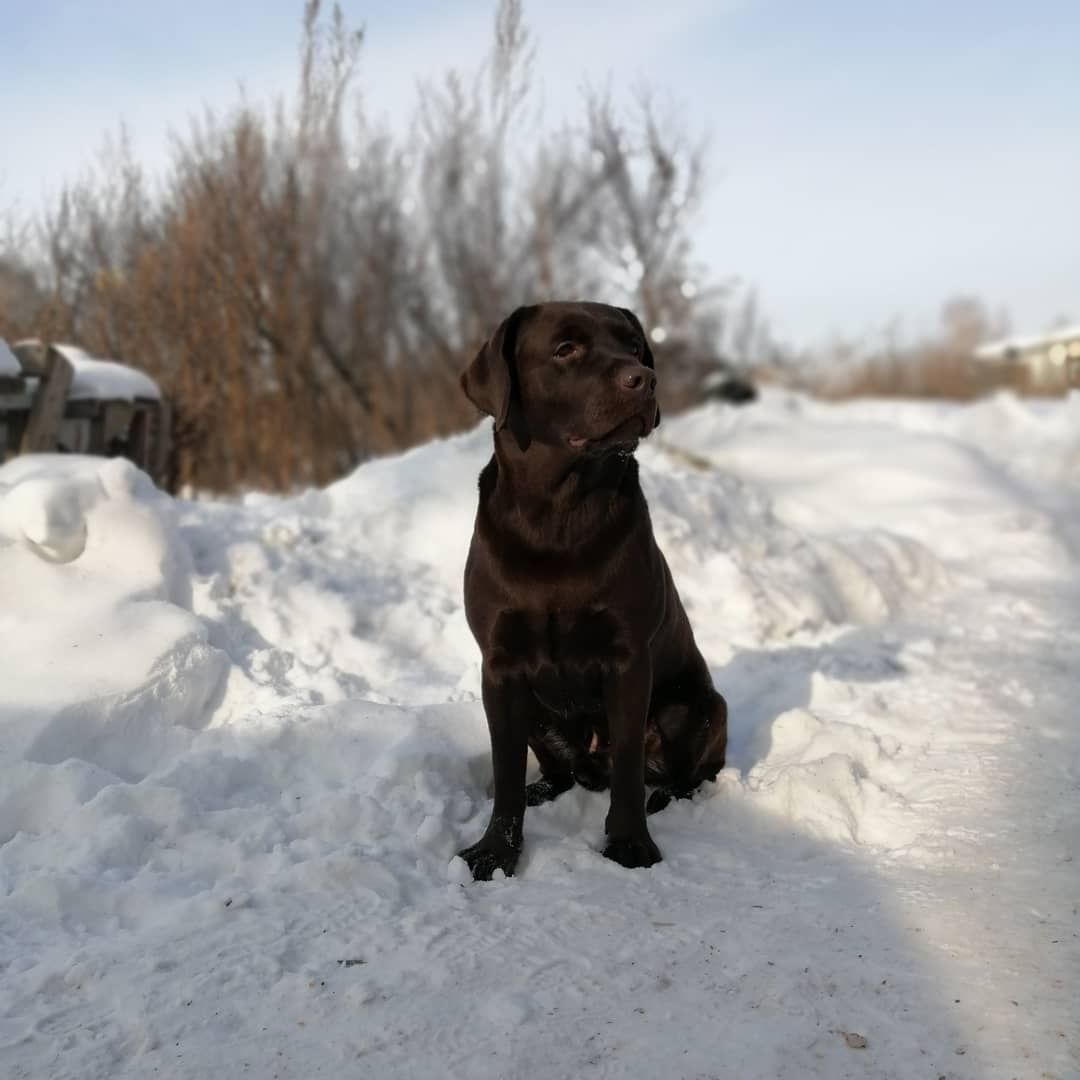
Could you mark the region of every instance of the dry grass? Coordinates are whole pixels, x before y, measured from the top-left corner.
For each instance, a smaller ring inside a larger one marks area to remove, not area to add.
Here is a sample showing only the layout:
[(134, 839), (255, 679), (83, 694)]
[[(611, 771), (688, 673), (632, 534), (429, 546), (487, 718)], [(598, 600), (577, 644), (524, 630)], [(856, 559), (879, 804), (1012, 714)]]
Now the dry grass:
[(849, 344), (835, 347), (834, 363), (818, 363), (817, 369), (823, 373), (812, 383), (812, 390), (828, 399), (847, 399), (861, 397), (908, 397), (970, 400), (1004, 386), (1023, 392), (1025, 388), (1018, 373), (991, 369), (974, 361), (973, 353), (978, 343), (1005, 334), (1007, 324), (1002, 316), (993, 317), (977, 298), (962, 296), (949, 300), (942, 308), (939, 331), (935, 335), (909, 345), (901, 345), (893, 340), (876, 349), (861, 349)]
[(886, 361), (871, 360), (845, 374), (842, 378), (821, 388), (822, 396), (832, 399), (846, 399), (862, 397), (910, 397), (970, 400), (986, 392), (984, 380), (980, 378), (969, 357), (929, 353), (924, 355)]

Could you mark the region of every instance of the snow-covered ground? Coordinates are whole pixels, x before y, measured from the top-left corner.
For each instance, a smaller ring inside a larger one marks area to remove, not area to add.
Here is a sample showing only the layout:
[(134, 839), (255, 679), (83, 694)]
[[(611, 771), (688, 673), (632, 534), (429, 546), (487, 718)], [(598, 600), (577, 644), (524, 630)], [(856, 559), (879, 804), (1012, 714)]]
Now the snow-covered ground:
[(478, 837), (488, 816), (489, 759), (476, 652), (461, 611), (460, 579), (489, 428), (368, 465), (330, 488), (290, 498), (173, 502), (122, 461), (26, 458), (0, 468), (0, 1075), (6, 1078), (223, 1077), (1046, 1078), (1080, 1077), (1080, 669), (1080, 399), (1027, 404), (1006, 396), (968, 407), (873, 402), (832, 407), (773, 392), (750, 409), (707, 408), (665, 423), (639, 455), (658, 535), (732, 715), (729, 766), (690, 803), (674, 804), (651, 822), (666, 861), (648, 871), (626, 871), (599, 856), (607, 797), (576, 790), (529, 814), (518, 878), (465, 885), (455, 850)]

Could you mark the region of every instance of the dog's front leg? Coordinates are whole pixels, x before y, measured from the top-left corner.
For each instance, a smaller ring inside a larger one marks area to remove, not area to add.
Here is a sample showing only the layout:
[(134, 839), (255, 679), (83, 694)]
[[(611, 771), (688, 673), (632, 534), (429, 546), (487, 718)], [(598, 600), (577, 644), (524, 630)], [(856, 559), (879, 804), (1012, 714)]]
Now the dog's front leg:
[(645, 811), (644, 758), (645, 727), (652, 687), (651, 663), (647, 655), (636, 657), (624, 670), (612, 671), (605, 677), (604, 694), (611, 744), (611, 802), (605, 826), (607, 840), (604, 855), (628, 868), (647, 867), (661, 860), (660, 852), (649, 834)]
[(491, 818), (483, 837), (475, 844), (459, 853), (468, 865), (475, 880), (490, 880), (498, 868), (508, 876), (513, 874), (522, 847), (524, 814), (526, 805), (527, 714), (521, 699), (520, 680), (495, 681), (486, 670), (482, 680), (482, 697), (490, 732), (494, 777), (494, 804)]

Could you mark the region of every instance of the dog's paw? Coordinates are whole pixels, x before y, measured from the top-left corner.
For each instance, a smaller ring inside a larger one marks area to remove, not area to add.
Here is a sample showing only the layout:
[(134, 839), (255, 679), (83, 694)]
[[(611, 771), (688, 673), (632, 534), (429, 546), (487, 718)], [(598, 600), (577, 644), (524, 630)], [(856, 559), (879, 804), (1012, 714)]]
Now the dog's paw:
[(571, 788), (574, 782), (572, 778), (550, 778), (545, 776), (526, 786), (526, 805), (531, 806), (538, 806), (553, 800)]
[(627, 868), (645, 868), (661, 861), (662, 857), (659, 850), (651, 837), (646, 834), (643, 838), (627, 837), (618, 837), (609, 839), (603, 852), (604, 856)]
[(514, 875), (519, 853), (511, 848), (501, 845), (496, 846), (483, 840), (459, 852), (459, 856), (466, 862), (475, 881), (490, 881), (496, 870), (502, 870), (507, 877)]

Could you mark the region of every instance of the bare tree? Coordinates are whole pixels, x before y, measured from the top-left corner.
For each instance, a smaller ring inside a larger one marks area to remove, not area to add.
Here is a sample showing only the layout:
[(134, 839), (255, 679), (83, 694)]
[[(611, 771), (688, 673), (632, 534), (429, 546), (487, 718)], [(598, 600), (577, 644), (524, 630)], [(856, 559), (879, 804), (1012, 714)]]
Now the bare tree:
[(368, 456), (461, 428), (476, 417), (456, 385), (458, 373), (494, 325), (515, 305), (555, 297), (590, 296), (636, 307), (656, 341), (692, 343), (693, 362), (715, 350), (721, 329), (719, 295), (692, 264), (689, 223), (703, 192), (703, 148), (670, 119), (661, 120), (647, 93), (625, 117), (607, 97), (587, 96), (579, 125), (545, 128), (533, 79), (533, 45), (519, 0), (498, 3), (490, 52), (475, 72), (452, 71), (420, 88), (414, 121), (405, 137), (371, 120), (355, 90), (365, 37), (348, 26), (339, 8), (308, 0), (303, 14), (298, 87), (293, 98), (264, 105), (242, 99), (231, 112), (204, 114), (174, 141), (171, 165), (152, 193), (121, 133), (95, 170), (65, 189), (40, 226), (31, 260), (0, 265), (0, 330), (74, 340), (92, 350), (143, 366), (163, 384), (176, 409), (176, 482), (216, 489), (254, 484), (278, 487), (329, 480)]

